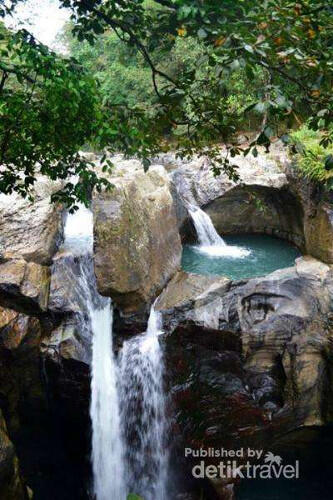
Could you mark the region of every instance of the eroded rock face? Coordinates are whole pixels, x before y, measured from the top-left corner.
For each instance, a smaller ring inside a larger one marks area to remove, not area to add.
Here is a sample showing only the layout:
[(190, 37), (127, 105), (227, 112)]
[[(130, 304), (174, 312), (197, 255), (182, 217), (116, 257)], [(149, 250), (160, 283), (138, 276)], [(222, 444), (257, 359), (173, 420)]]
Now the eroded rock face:
[(288, 189), (277, 189), (268, 187), (256, 186), (238, 186), (229, 191), (222, 197), (217, 199), (204, 208), (211, 218), (216, 229), (220, 234), (229, 235), (227, 234), (256, 233), (273, 235), (289, 241), (297, 245), (299, 248), (304, 249), (305, 243), (303, 231), (303, 210), (301, 205)]
[[(9, 309), (0, 308), (0, 384), (1, 404), (3, 411), (0, 416), (0, 497), (9, 500), (28, 500), (27, 488), (22, 479), (21, 468), (18, 458), (20, 454), (17, 445), (17, 438), (29, 415), (32, 419), (35, 417), (37, 408), (45, 410), (43, 392), (39, 369), (39, 344), (41, 336), (41, 327), (37, 318), (32, 318)], [(6, 422), (2, 416), (6, 417)]]
[(49, 312), (58, 318), (58, 324), (43, 341), (42, 352), (57, 364), (66, 361), (82, 363), (88, 367), (90, 365), (92, 337), (88, 307), (88, 302), (100, 306), (103, 299), (96, 294), (96, 279), (94, 273), (94, 264), (92, 255), (76, 255), (68, 251), (61, 251), (55, 256), (52, 268), (51, 281), (48, 308)]
[(144, 173), (141, 164), (134, 163), (132, 170), (125, 161), (122, 169), (121, 164), (112, 180), (116, 187), (110, 192), (95, 195), (93, 201), (95, 228), (95, 267), (98, 289), (102, 295), (110, 296), (125, 313), (144, 309), (179, 268), (181, 256), (181, 245), (173, 202), (170, 192), (170, 181), (163, 167), (154, 166), (149, 169), (148, 173)]
[[(169, 370), (169, 382), (177, 410), (175, 424), (182, 436), (179, 440), (187, 446), (200, 447), (229, 447), (234, 450), (243, 445), (265, 447), (265, 443), (273, 443), (278, 437), (301, 426), (323, 425), (331, 421), (333, 400), (331, 387), (332, 359), (332, 298), (333, 272), (328, 266), (312, 258), (298, 258), (295, 267), (277, 271), (265, 277), (230, 283), (221, 283), (221, 277), (206, 283), (206, 291), (193, 287), (192, 297), (188, 290), (184, 301), (172, 292), (176, 279), (169, 284), (157, 305), (162, 310), (165, 327), (169, 334), (166, 338), (165, 352)], [(191, 283), (190, 275), (180, 277), (184, 282)]]
[(290, 190), (288, 180), (281, 165), (280, 157), (276, 157), (276, 153), (268, 155), (262, 149), (256, 159), (251, 155), (245, 158), (241, 156), (234, 158), (233, 162), (238, 166), (239, 181), (233, 182), (225, 175), (214, 177), (208, 162), (203, 159), (194, 161), (184, 166), (178, 168), (171, 174), (173, 191), (178, 221), (183, 239), (192, 239), (191, 223), (188, 219), (188, 215), (186, 207), (187, 203), (200, 206), (209, 214), (217, 231), (221, 234), (258, 233), (274, 235), (289, 240), (304, 250), (305, 244), (303, 225), (303, 210), (301, 202)]
[(216, 307), (216, 300), (220, 300), (220, 297), (230, 289), (231, 280), (225, 277), (206, 276), (188, 273), (182, 271), (177, 273), (167, 286), (159, 298), (155, 306), (156, 310), (163, 311), (164, 323), (168, 330), (171, 330), (182, 321), (186, 321), (193, 311), (201, 310), (202, 314), (199, 321), (206, 327), (217, 328), (216, 320), (217, 314)]
[(49, 266), (61, 240), (63, 232), (63, 209), (58, 205), (51, 203), (51, 194), (60, 188), (59, 184), (43, 179), (39, 179), (35, 186), (35, 200), (31, 202), (22, 198), (16, 194), (8, 195), (0, 195), (0, 304), (5, 307), (10, 307), (22, 313), (37, 315), (44, 313), (47, 309), (50, 275)]
[(14, 259), (22, 258), (27, 261), (45, 265), (50, 263), (60, 241), (63, 231), (62, 208), (55, 204), (50, 204), (50, 197), (53, 192), (60, 188), (59, 184), (53, 183), (48, 180), (41, 179), (37, 183), (35, 189), (35, 200), (30, 202), (15, 194), (9, 196), (5, 195), (0, 195), (0, 256), (5, 259), (16, 258)]
[[(21, 497), (19, 467), (25, 481), (34, 493), (34, 498), (42, 499), (51, 497), (57, 499), (88, 498), (85, 480), (89, 481), (90, 468), (89, 463), (89, 412), (90, 372), (86, 349), (79, 351), (74, 341), (78, 339), (82, 333), (73, 319), (76, 337), (69, 330), (70, 315), (63, 319), (64, 323), (57, 326), (54, 322), (62, 319), (55, 316), (31, 317), (9, 309), (0, 308), (0, 390), (1, 402), (11, 443), (2, 433), (0, 420), (0, 497), (9, 500), (28, 500), (27, 491)], [(8, 475), (7, 454), (1, 462), (1, 445), (12, 454), (15, 469), (11, 466), (12, 475)], [(67, 320), (62, 337), (55, 343), (55, 337)], [(12, 489), (14, 494), (6, 496)], [(81, 362), (84, 355), (87, 362)], [(18, 488), (13, 490), (13, 483)]]
[(27, 262), (22, 259), (13, 259), (0, 264), (0, 302), (3, 306), (12, 308), (16, 310), (24, 313), (36, 315), (41, 314), (47, 310), (49, 292), (50, 278), (50, 272), (49, 267), (40, 265), (33, 262)]
[(305, 234), (307, 249), (308, 253), (321, 260), (330, 264), (333, 264), (333, 205), (322, 201), (319, 205), (314, 208), (312, 213), (308, 215), (305, 227)]
[(302, 205), (304, 214), (303, 221), (303, 228), (305, 240), (305, 248), (307, 253), (329, 264), (333, 264), (333, 202), (332, 195), (316, 184), (306, 179), (301, 175), (292, 159), (286, 157), (284, 161), (284, 168), (287, 174), (290, 188)]

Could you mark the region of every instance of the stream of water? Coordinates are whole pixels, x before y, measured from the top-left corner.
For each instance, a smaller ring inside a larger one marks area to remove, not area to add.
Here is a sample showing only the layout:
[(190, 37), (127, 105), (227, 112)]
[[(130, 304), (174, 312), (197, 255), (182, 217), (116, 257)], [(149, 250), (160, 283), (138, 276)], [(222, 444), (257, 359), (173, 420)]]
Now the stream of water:
[(250, 251), (248, 249), (237, 246), (227, 244), (217, 232), (210, 217), (202, 210), (198, 207), (190, 207), (189, 212), (192, 219), (198, 236), (199, 244), (196, 248), (198, 251), (212, 257), (217, 257), (228, 256), (234, 258), (242, 258), (249, 255)]
[(126, 496), (126, 485), (124, 479), (124, 466), (123, 462), (124, 452), (120, 429), (120, 413), (117, 386), (116, 368), (112, 346), (112, 313), (110, 301), (106, 300), (105, 308), (101, 309), (92, 309), (90, 313), (93, 335), (92, 379), (91, 386), (91, 416), (93, 433), (92, 438), (92, 458), (94, 478), (94, 490), (97, 500), (124, 500)]
[(124, 343), (120, 356), (120, 398), (124, 440), (126, 444), (126, 480), (130, 491), (140, 494), (146, 500), (167, 500), (168, 455), (166, 442), (167, 424), (165, 410), (165, 394), (163, 390), (163, 375), (164, 371), (163, 356), (158, 337), (162, 332), (162, 317), (152, 306), (146, 332), (131, 339)]
[(93, 260), (86, 257), (92, 256), (93, 242), (93, 220), (92, 213), (83, 206), (77, 212), (68, 215), (65, 224), (63, 248), (73, 253), (85, 263), (80, 266), (81, 275), (77, 278), (80, 282), (80, 288), (88, 315), (87, 320), (90, 324), (92, 336), (91, 394), (91, 402), (90, 413), (92, 425), (92, 455), (93, 477), (93, 489), (96, 500), (125, 500), (127, 493), (124, 478), (124, 466), (123, 462), (124, 452), (120, 429), (120, 416), (117, 384), (116, 363), (113, 352), (112, 341), (112, 307), (110, 299), (102, 297), (98, 294), (96, 283), (94, 279)]

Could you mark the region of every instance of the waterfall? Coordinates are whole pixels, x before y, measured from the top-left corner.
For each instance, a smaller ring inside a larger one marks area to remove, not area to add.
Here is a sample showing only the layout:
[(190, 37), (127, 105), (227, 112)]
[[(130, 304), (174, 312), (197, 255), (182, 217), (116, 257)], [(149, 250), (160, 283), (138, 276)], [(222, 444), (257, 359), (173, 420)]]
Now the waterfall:
[(251, 254), (248, 249), (232, 245), (227, 245), (217, 232), (209, 215), (198, 207), (190, 206), (188, 210), (194, 224), (198, 236), (199, 246), (195, 248), (201, 253), (203, 253), (211, 257), (222, 257), (241, 258)]
[(196, 210), (188, 210), (194, 223), (197, 233), (200, 245), (210, 246), (211, 245), (226, 246), (226, 244), (222, 238), (218, 234), (209, 216), (204, 211), (197, 207)]
[(92, 425), (92, 459), (94, 482), (94, 494), (97, 500), (125, 500), (127, 494), (124, 479), (123, 454), (123, 446), (121, 438), (119, 405), (116, 380), (116, 363), (114, 357), (112, 345), (112, 309), (110, 299), (102, 297), (98, 294), (93, 267), (92, 251), (93, 245), (93, 220), (92, 213), (82, 205), (78, 211), (67, 216), (65, 227), (63, 249), (72, 252), (80, 261), (80, 274), (78, 278), (82, 297), (83, 307), (88, 314), (84, 315), (85, 327), (91, 329), (92, 337), (91, 397), (90, 413)]
[(142, 495), (145, 500), (167, 500), (167, 487), (168, 455), (166, 443), (166, 433), (167, 429), (165, 411), (165, 397), (163, 389), (163, 356), (158, 337), (162, 332), (162, 317), (152, 306), (146, 332), (125, 342), (121, 351), (119, 363), (120, 371), (119, 375), (120, 385), (121, 419), (123, 426), (123, 434), (126, 445), (126, 470), (125, 474), (129, 491)]
[(124, 482), (123, 455), (123, 447), (121, 439), (119, 407), (116, 380), (115, 362), (112, 347), (112, 313), (110, 301), (106, 300), (104, 308), (90, 311), (93, 335), (92, 383), (91, 388), (91, 417), (93, 430), (92, 443), (92, 455), (94, 478), (94, 490), (97, 500), (126, 500), (126, 491)]
[(167, 500), (167, 487), (168, 455), (166, 443), (166, 433), (165, 398), (163, 388), (163, 377), (164, 371), (162, 350), (158, 338), (162, 331), (162, 316), (152, 306), (146, 332), (125, 342), (119, 355), (119, 364), (114, 358), (112, 343), (112, 327), (113, 313), (110, 300), (98, 294), (93, 266), (93, 220), (91, 212), (82, 206), (78, 211), (67, 216), (64, 232), (65, 236), (62, 248), (65, 252), (66, 259), (76, 259), (79, 263), (78, 267), (77, 286), (79, 290), (81, 309), (80, 313), (81, 331), (85, 330), (92, 335), (91, 398), (90, 414), (92, 425), (92, 459), (94, 487), (93, 495), (96, 500), (126, 500), (128, 493), (140, 494), (146, 500)]

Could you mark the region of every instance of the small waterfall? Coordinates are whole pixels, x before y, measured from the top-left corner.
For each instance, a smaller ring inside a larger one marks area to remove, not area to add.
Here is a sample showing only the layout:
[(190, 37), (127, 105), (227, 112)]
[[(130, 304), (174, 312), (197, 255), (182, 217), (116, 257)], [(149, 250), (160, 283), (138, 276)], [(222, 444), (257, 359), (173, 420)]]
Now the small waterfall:
[(251, 254), (248, 249), (232, 245), (227, 245), (217, 232), (210, 217), (202, 210), (198, 207), (190, 206), (188, 210), (194, 224), (198, 236), (199, 244), (197, 248), (198, 251), (212, 257), (222, 257), (241, 258)]
[(139, 335), (125, 342), (120, 355), (120, 384), (121, 418), (123, 429), (124, 441), (126, 441), (126, 478), (129, 491), (142, 495), (145, 500), (167, 500), (167, 493), (168, 455), (166, 441), (166, 435), (167, 427), (165, 413), (165, 396), (163, 388), (163, 374), (164, 370), (162, 350), (158, 338), (161, 333), (162, 323), (161, 315), (152, 306), (147, 329), (143, 335)]
[(196, 210), (189, 210), (190, 215), (194, 223), (197, 233), (200, 245), (209, 246), (211, 245), (226, 246), (226, 244), (222, 238), (218, 234), (209, 216), (204, 211), (199, 208), (194, 209)]
[(94, 494), (97, 500), (126, 500), (126, 489), (124, 481), (123, 452), (123, 446), (121, 438), (119, 405), (116, 380), (116, 363), (114, 357), (112, 345), (112, 308), (110, 299), (102, 297), (98, 294), (93, 267), (92, 251), (93, 245), (93, 220), (92, 213), (83, 206), (78, 211), (67, 216), (64, 232), (65, 236), (63, 249), (75, 255), (80, 261), (80, 274), (78, 278), (84, 312), (89, 314), (84, 315), (85, 328), (91, 329), (92, 337), (91, 399), (90, 413), (92, 424), (92, 459), (94, 479)]

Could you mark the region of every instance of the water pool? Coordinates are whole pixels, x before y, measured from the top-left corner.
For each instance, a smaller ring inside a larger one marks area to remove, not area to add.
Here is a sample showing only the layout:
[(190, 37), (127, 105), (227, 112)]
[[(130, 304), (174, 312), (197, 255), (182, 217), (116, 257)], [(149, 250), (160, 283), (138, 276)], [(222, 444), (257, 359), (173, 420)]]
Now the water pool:
[[(300, 251), (293, 245), (283, 240), (267, 235), (238, 235), (236, 236), (224, 236), (224, 241), (228, 246), (226, 251), (220, 255), (211, 248), (198, 245), (185, 245), (183, 249), (182, 262), (182, 268), (187, 272), (198, 274), (213, 275), (225, 275), (234, 280), (266, 275), (278, 269), (289, 267), (294, 265), (295, 259), (301, 255)], [(230, 246), (238, 246), (237, 251), (233, 252)]]

